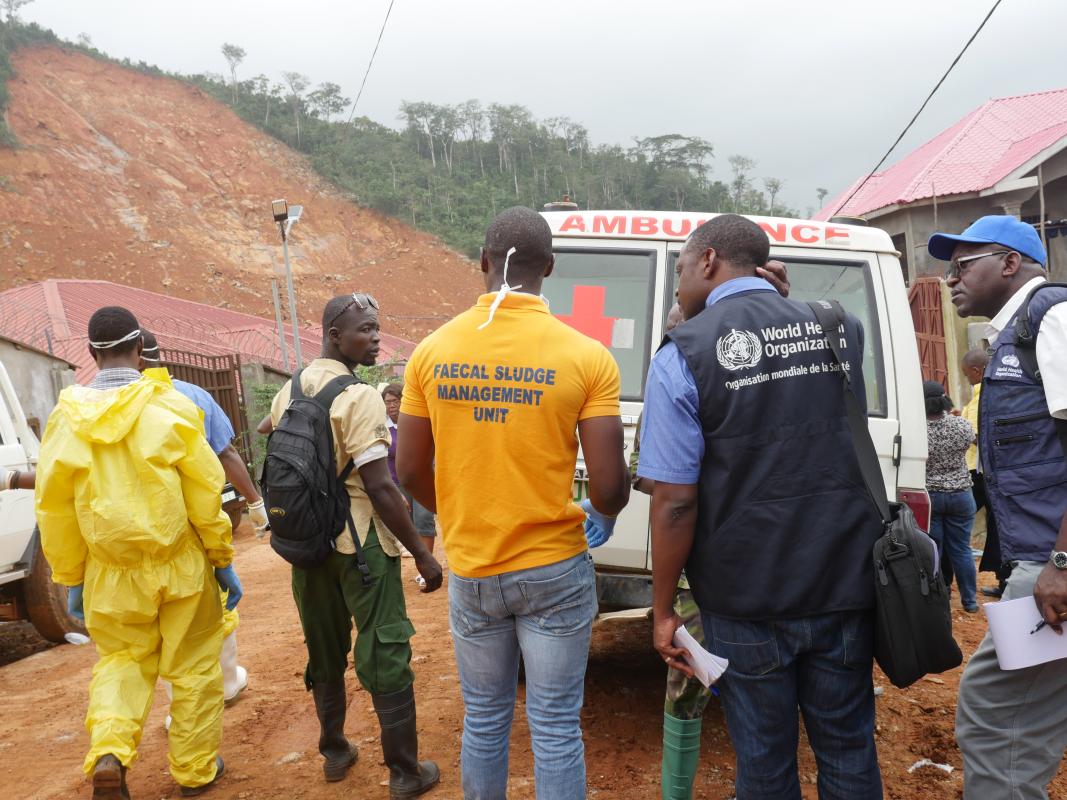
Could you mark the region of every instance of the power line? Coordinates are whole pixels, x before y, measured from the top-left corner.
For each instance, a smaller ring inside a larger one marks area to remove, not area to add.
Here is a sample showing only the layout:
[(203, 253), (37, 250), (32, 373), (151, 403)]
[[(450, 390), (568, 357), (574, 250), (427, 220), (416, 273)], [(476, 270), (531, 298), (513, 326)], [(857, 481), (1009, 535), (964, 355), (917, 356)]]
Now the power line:
[(379, 48), (383, 35), (391, 13), (395, 0), (390, 0), (388, 8), (384, 19), (374, 48), (371, 55), (367, 66), (359, 89), (351, 110), (347, 125), (351, 123), (357, 106), (362, 94), (377, 52)]
[(934, 95), (960, 60), (971, 44), (975, 40), (997, 8), (1003, 0), (995, 0), (994, 4), (978, 27), (968, 40), (924, 101), (918, 110), (888, 150), (874, 167), (849, 195), (843, 202), (839, 203), (832, 213), (828, 216), (834, 216), (855, 196), (871, 177), (877, 172), (910, 129)]

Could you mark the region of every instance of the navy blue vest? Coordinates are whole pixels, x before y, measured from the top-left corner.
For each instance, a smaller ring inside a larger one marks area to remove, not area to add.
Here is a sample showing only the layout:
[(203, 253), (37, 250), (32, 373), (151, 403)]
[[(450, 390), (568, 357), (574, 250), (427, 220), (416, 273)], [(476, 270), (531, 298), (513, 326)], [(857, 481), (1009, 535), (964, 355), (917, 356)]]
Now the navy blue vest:
[[(990, 352), (990, 360), (984, 376), (979, 408), (979, 449), (989, 502), (996, 519), (1003, 561), (1045, 561), (1050, 557), (1067, 505), (1067, 464), (1048, 407), (1042, 383), (1025, 368), (1026, 356), (1020, 357), (1019, 348), (1027, 345), (1016, 338), (1017, 315), (1004, 330)], [(1038, 335), (1043, 317), (1051, 306), (1067, 301), (1067, 288), (1045, 284), (1035, 289), (1028, 304), (1028, 316), (1034, 341)], [(1062, 367), (1067, 370), (1067, 358), (1065, 354)]]
[[(840, 375), (834, 371), (835, 361), (810, 307), (763, 290), (727, 296), (668, 334), (680, 350), (696, 381), (705, 450), (699, 481), (697, 527), (685, 574), (702, 611), (740, 619), (767, 620), (873, 608), (872, 546), (883, 528), (860, 473), (849, 431)], [(855, 316), (847, 316), (844, 349), (860, 398), (865, 398), (862, 371), (862, 328)]]

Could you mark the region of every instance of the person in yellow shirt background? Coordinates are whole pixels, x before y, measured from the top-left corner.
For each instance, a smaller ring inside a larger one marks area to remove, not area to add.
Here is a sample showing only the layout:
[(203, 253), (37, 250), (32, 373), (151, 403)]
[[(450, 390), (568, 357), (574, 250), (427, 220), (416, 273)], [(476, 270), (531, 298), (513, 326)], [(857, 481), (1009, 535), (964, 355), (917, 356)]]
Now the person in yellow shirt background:
[(93, 778), (94, 800), (129, 798), (125, 771), (134, 762), (158, 675), (173, 683), (172, 724), (169, 735), (171, 773), (186, 797), (200, 794), (221, 776), (224, 766), (218, 754), (222, 731), (223, 683), (219, 662), (223, 633), (220, 585), (228, 591), (229, 603), (235, 605), (243, 592), (232, 565), (231, 523), (221, 507), (222, 468), (206, 440), (197, 407), (173, 388), (165, 370), (138, 371), (142, 342), (140, 326), (132, 313), (121, 307), (105, 307), (93, 314), (88, 325), (90, 351), (100, 370), (90, 385), (64, 389), (47, 425), (40, 452), (36, 485), (36, 508), (42, 546), (56, 582), (70, 587), (71, 613), (82, 613), (99, 655), (90, 686), (86, 723), (91, 743), (83, 768)]
[[(525, 667), (527, 716), (531, 730), (537, 797), (564, 800), (585, 797), (586, 775), (579, 717), (592, 623), (597, 611), (594, 571), (587, 541), (603, 544), (629, 497), (630, 481), (623, 455), (619, 370), (608, 349), (553, 317), (539, 290), (554, 266), (551, 231), (542, 217), (530, 208), (515, 207), (502, 212), (488, 227), (481, 259), (487, 290), (472, 307), (423, 340), (408, 361), (399, 424), (397, 470), (401, 482), (421, 505), (438, 514), (449, 568), (450, 622), (465, 709), (461, 756), (463, 796), (496, 800), (507, 795), (509, 737), (514, 712), (520, 654)], [(572, 484), (580, 439), (589, 478), (588, 515), (572, 501)]]

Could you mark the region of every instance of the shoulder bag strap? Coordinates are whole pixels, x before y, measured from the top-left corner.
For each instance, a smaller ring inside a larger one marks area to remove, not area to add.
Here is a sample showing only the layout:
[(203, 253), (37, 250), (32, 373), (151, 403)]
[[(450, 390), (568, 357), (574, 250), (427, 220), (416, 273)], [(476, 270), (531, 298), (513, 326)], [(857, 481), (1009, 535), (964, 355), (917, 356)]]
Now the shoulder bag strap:
[(840, 370), (849, 426), (855, 452), (863, 479), (884, 523), (888, 523), (892, 518), (875, 447), (871, 438), (866, 417), (862, 412), (850, 375), (844, 368), (844, 360), (841, 355), (839, 337), (845, 335), (844, 323), (845, 313), (839, 302), (822, 300), (808, 304), (816, 316)]

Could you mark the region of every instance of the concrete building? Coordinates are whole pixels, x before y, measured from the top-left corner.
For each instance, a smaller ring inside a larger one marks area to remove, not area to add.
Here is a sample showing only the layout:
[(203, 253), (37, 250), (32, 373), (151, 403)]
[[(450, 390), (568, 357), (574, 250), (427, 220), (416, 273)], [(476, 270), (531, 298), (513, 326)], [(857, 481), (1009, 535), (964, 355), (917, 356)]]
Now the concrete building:
[(889, 232), (900, 254), (905, 283), (909, 285), (918, 277), (942, 275), (945, 265), (929, 257), (925, 245), (935, 231), (960, 232), (976, 219), (987, 214), (1012, 214), (1042, 230), (1046, 239), (1052, 280), (1067, 281), (1067, 89), (990, 100), (889, 168), (862, 183), (862, 178), (825, 205), (816, 216), (818, 220), (840, 215), (860, 217)]
[(62, 389), (74, 383), (76, 365), (42, 350), (31, 347), (4, 336), (0, 336), (0, 360), (13, 384), (15, 392), (32, 428), (40, 435)]

